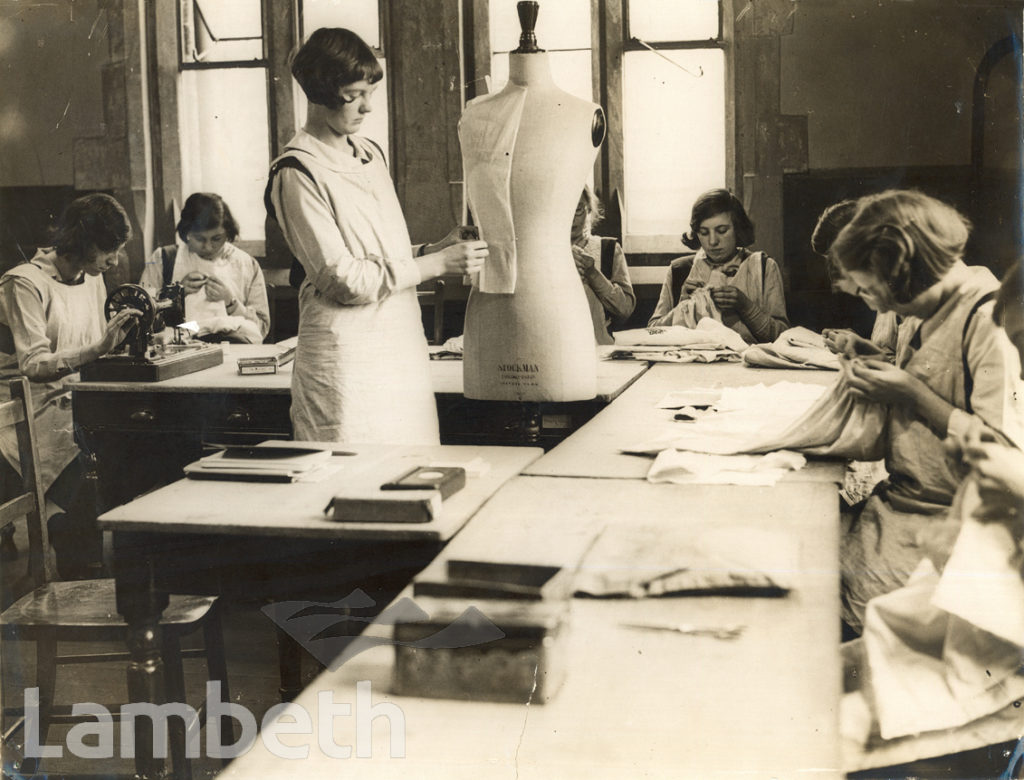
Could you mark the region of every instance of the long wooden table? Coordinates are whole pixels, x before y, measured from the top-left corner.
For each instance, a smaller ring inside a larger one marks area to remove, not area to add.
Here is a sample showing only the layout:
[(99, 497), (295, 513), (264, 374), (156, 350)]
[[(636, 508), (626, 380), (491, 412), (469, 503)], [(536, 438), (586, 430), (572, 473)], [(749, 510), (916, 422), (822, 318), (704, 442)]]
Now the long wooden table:
[[(163, 689), (159, 620), (170, 593), (237, 595), (250, 599), (339, 598), (357, 586), (384, 606), (410, 577), (435, 557), (440, 549), (499, 488), (541, 454), (540, 449), (503, 447), (344, 445), (356, 455), (336, 457), (339, 470), (320, 482), (286, 484), (181, 480), (100, 516), (99, 525), (113, 533), (118, 610), (128, 624), (131, 659), (128, 668), (130, 701), (160, 703)], [(414, 466), (466, 464), (470, 472), (466, 487), (445, 501), (439, 516), (429, 523), (416, 524), (336, 522), (323, 514), (327, 502), (341, 489), (349, 493), (356, 484), (372, 489)], [(152, 760), (152, 732), (138, 733), (137, 767), (141, 777), (159, 777), (161, 762)], [(297, 668), (292, 679), (283, 682), (284, 689), (298, 682)]]
[[(228, 345), (223, 364), (160, 382), (91, 381), (74, 383), (72, 392), (75, 423), (96, 455), (102, 505), (115, 507), (150, 489), (164, 485), (179, 477), (183, 466), (203, 454), (203, 443), (251, 443), (269, 438), (291, 439), (290, 404), (291, 364), (286, 364), (277, 374), (240, 376), (237, 372), (237, 358), (279, 354), (279, 345)], [(430, 370), (437, 400), (443, 444), (554, 446), (616, 398), (648, 368), (645, 362), (597, 361), (597, 398), (588, 401), (529, 405), (469, 400), (463, 397), (462, 361), (434, 360)]]
[[(263, 740), (222, 774), (234, 780), (337, 776), (350, 772), (366, 779), (614, 778), (839, 777), (838, 710), (841, 681), (838, 608), (838, 509), (835, 483), (786, 481), (771, 488), (715, 485), (654, 485), (639, 481), (519, 477), (504, 487), (421, 576), (436, 576), (448, 558), (574, 567), (601, 529), (641, 523), (691, 527), (695, 536), (715, 528), (773, 530), (795, 540), (799, 553), (790, 593), (782, 598), (703, 597), (630, 599), (573, 599), (562, 651), (568, 676), (546, 704), (505, 704), (398, 696), (391, 690), (395, 651), (386, 643), (360, 654), (311, 683), (295, 702), (312, 717), (312, 726), (279, 738), (284, 745), (309, 747), (305, 761), (285, 760)], [(351, 746), (354, 756), (347, 761), (328, 756), (318, 741), (318, 696), (340, 705), (351, 704), (353, 717), (336, 717), (327, 728), (336, 746)], [(743, 626), (740, 637), (732, 640), (628, 627), (630, 623)], [(375, 718), (371, 732), (355, 733), (384, 703), (398, 706), (390, 718)], [(390, 625), (373, 625), (367, 632), (386, 641), (392, 636)], [(357, 685), (370, 683), (370, 699), (357, 699)], [(493, 608), (483, 599), (472, 603), (486, 616)], [(404, 745), (404, 757), (390, 757), (396, 745)], [(355, 757), (360, 744), (370, 757)]]

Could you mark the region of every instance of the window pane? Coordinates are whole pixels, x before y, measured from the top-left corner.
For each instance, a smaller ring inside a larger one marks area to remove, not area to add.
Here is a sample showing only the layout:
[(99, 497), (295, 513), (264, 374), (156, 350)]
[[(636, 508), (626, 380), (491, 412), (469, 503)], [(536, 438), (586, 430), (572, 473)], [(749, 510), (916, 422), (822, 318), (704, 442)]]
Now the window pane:
[[(553, 80), (558, 87), (571, 94), (589, 101), (593, 101), (592, 68), (591, 51), (551, 52), (548, 55)], [(504, 53), (492, 56), (491, 75), (491, 92), (498, 92), (508, 82), (509, 55)]]
[(195, 191), (214, 192), (222, 196), (229, 205), (240, 227), (240, 239), (263, 240), (265, 211), (262, 199), (267, 177), (269, 151), (266, 72), (261, 68), (234, 68), (210, 70), (188, 70), (181, 73), (182, 98), (179, 102), (182, 151), (183, 199)]
[(628, 234), (651, 235), (681, 233), (687, 224), (690, 208), (697, 195), (708, 189), (725, 186), (725, 161), (724, 57), (720, 49), (669, 51), (667, 55), (695, 74), (703, 67), (703, 75), (697, 79), (651, 52), (630, 52), (625, 55), (623, 88), (625, 189)]
[(359, 35), (367, 44), (376, 49), (381, 50), (378, 0), (302, 0), (302, 33), (304, 41), (319, 27), (340, 27), (349, 29)]
[[(389, 135), (388, 131), (389, 125), (387, 62), (385, 58), (377, 58), (384, 73), (382, 80), (378, 84), (371, 103), (372, 110), (366, 117), (360, 128), (359, 135), (371, 138), (387, 151), (387, 155), (390, 161)], [(307, 112), (307, 101), (300, 87), (296, 84), (293, 92), (295, 107), (296, 127), (301, 128), (305, 123)]]
[[(546, 50), (591, 48), (591, 29), (590, 0), (558, 0), (558, 2), (546, 2), (541, 5), (535, 30), (539, 47)], [(517, 0), (491, 0), (489, 17), (492, 52), (508, 52), (518, 47), (521, 29), (516, 7)]]
[(192, 0), (183, 4), (183, 38), (184, 44), (183, 61), (190, 62), (246, 61), (263, 58), (261, 0)]
[(719, 0), (673, 0), (669, 3), (662, 0), (628, 0), (629, 35), (648, 41), (679, 41), (717, 39), (719, 33)]

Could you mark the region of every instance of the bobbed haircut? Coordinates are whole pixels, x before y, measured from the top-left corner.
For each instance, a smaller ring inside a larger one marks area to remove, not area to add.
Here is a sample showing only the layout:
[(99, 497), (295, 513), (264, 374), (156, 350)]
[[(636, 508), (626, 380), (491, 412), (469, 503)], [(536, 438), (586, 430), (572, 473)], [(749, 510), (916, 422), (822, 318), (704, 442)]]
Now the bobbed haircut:
[(834, 283), (843, 277), (843, 271), (833, 256), (830, 250), (838, 234), (851, 220), (857, 209), (857, 200), (847, 199), (828, 206), (820, 215), (813, 231), (810, 242), (813, 251), (826, 259), (827, 269), (830, 280)]
[(94, 251), (113, 252), (125, 244), (132, 234), (129, 218), (123, 207), (111, 196), (104, 194), (91, 194), (76, 199), (65, 208), (52, 229), (52, 243), (57, 255), (66, 259), (77, 266), (85, 265), (91, 258)]
[(746, 247), (754, 243), (755, 233), (753, 224), (739, 199), (726, 189), (714, 189), (701, 194), (694, 203), (691, 212), (689, 231), (682, 236), (682, 242), (689, 248), (695, 250), (701, 248), (698, 236), (701, 223), (714, 216), (724, 213), (730, 214), (738, 247)]
[(341, 88), (361, 80), (374, 84), (383, 79), (383, 71), (372, 50), (357, 34), (345, 28), (318, 28), (292, 56), (291, 72), (310, 102), (335, 110), (345, 103), (337, 94)]
[(970, 222), (950, 205), (915, 190), (890, 190), (861, 198), (856, 212), (847, 226), (840, 231), (831, 249), (836, 260), (846, 270), (872, 273), (888, 286), (896, 303), (907, 303), (941, 280), (963, 253), (970, 231)]
[(176, 229), (181, 241), (187, 241), (188, 234), (223, 227), (228, 240), (233, 242), (238, 237), (239, 227), (230, 209), (222, 197), (214, 193), (197, 192), (189, 196), (185, 202)]
[(1016, 311), (1019, 315), (1024, 313), (1024, 259), (1019, 259), (1010, 269), (1003, 279), (994, 304), (993, 318), (996, 323), (1001, 325), (1004, 321), (1006, 312), (1011, 309)]

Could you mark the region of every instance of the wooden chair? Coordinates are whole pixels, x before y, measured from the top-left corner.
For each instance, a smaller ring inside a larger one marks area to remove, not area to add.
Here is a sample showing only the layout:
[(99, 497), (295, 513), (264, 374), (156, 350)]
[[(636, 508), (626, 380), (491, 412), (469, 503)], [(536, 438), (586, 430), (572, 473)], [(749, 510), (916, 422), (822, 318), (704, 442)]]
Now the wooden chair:
[[(39, 744), (44, 745), (50, 723), (95, 722), (94, 716), (71, 716), (71, 706), (57, 706), (54, 702), (57, 665), (102, 662), (128, 662), (128, 652), (57, 655), (58, 641), (82, 642), (97, 641), (124, 643), (127, 627), (116, 611), (114, 580), (54, 581), (54, 565), (48, 542), (43, 492), (36, 477), (37, 454), (29, 383), (24, 377), (9, 381), (10, 400), (0, 403), (0, 427), (14, 427), (18, 440), (23, 491), (0, 506), (0, 525), (20, 517), (27, 521), (29, 578), (33, 589), (0, 614), (4, 656), (10, 652), (11, 641), (35, 641), (35, 687), (39, 688)], [(229, 700), (221, 626), (215, 598), (172, 596), (161, 623), (167, 701), (180, 702), (185, 700), (182, 658), (205, 655), (210, 679), (220, 680), (223, 700)], [(186, 755), (186, 727), (181, 718), (169, 718), (169, 745), (175, 778), (189, 778), (191, 774)], [(4, 748), (17, 748), (12, 737), (25, 725), (21, 708), (3, 707), (3, 716), (21, 713), (10, 728), (1, 729)], [(181, 638), (202, 627), (206, 650), (181, 650)], [(32, 774), (38, 763), (32, 756), (19, 761), (22, 775)], [(116, 717), (121, 705), (106, 706)], [(200, 710), (201, 721), (205, 720), (205, 705)]]

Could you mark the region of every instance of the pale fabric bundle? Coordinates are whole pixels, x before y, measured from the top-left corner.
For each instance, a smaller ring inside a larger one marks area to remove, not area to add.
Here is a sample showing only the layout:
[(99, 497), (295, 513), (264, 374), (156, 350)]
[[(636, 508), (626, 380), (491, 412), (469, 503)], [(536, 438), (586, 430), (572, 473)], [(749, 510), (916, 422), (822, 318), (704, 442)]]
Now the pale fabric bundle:
[(721, 322), (721, 315), (711, 296), (709, 288), (703, 287), (693, 291), (689, 297), (679, 302), (672, 312), (671, 325), (692, 328), (697, 327), (701, 320), (708, 318)]
[(772, 344), (754, 344), (743, 353), (744, 362), (755, 367), (839, 370), (839, 358), (826, 347), (822, 336), (804, 327), (797, 327), (784, 331)]
[[(940, 574), (929, 559), (922, 560), (906, 586), (868, 602), (862, 644), (867, 667), (861, 689), (844, 697), (842, 731), (848, 740), (845, 767), (851, 770), (917, 758), (921, 739), (934, 736), (956, 751), (1017, 738), (1024, 729), (1024, 713), (1013, 705), (1024, 696), (1024, 588), (1020, 547), (1003, 522), (980, 522), (971, 515), (979, 503), (975, 482), (969, 478), (958, 493), (950, 514), (963, 522), (949, 559)], [(891, 744), (864, 747), (877, 725), (877, 733)]]

